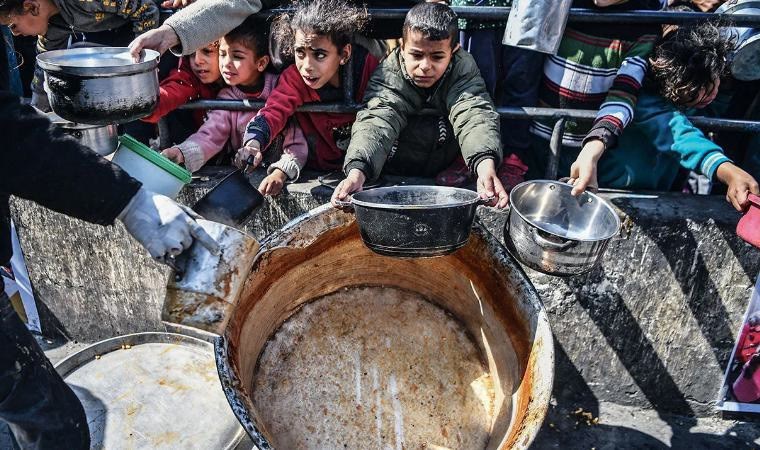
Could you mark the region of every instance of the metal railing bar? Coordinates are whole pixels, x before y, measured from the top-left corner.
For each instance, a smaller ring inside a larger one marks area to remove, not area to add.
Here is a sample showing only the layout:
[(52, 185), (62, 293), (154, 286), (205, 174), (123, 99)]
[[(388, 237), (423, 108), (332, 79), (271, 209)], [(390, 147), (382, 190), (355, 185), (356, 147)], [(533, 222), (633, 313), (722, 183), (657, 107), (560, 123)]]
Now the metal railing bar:
[[(496, 109), (501, 117), (511, 119), (541, 119), (558, 120), (562, 118), (582, 122), (590, 122), (596, 118), (597, 112), (592, 110), (579, 110), (532, 107), (524, 107), (516, 108), (501, 107)], [(714, 118), (699, 116), (688, 116), (689, 120), (697, 127), (713, 130), (760, 133), (760, 121)], [(188, 103), (179, 107), (179, 109), (216, 109), (236, 111), (247, 111), (260, 109), (264, 106), (264, 102), (256, 102), (240, 100), (212, 99), (210, 100), (200, 100)], [(341, 103), (314, 103), (300, 106), (297, 111), (306, 112), (349, 113), (359, 111), (364, 105), (360, 104), (348, 105)], [(433, 109), (423, 109), (418, 114), (431, 115), (437, 114)]]
[[(638, 10), (619, 12), (606, 12), (602, 13), (589, 9), (572, 8), (569, 17), (569, 22), (604, 23), (659, 24), (681, 24), (701, 22), (708, 20), (718, 20), (727, 24), (741, 26), (760, 25), (760, 15), (744, 14), (724, 14), (693, 12), (669, 11)], [(510, 11), (511, 7), (452, 7), (459, 17), (465, 19), (474, 19), (486, 21), (506, 21)], [(409, 10), (405, 8), (371, 8), (367, 10), (373, 19), (403, 19)], [(285, 9), (273, 9), (257, 13), (261, 16), (270, 17), (289, 11)]]

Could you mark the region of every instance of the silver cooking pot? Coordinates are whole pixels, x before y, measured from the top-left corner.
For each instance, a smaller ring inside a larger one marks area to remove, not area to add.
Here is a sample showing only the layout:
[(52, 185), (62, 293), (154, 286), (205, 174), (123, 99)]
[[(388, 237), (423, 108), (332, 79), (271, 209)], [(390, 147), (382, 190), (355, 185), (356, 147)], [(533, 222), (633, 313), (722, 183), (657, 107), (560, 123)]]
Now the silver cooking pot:
[(58, 115), (67, 120), (78, 123), (103, 125), (129, 122), (149, 115), (157, 104), (159, 92), (157, 69), (160, 54), (152, 50), (145, 50), (145, 55), (141, 62), (134, 63), (127, 47), (93, 47), (91, 48), (75, 48), (45, 52), (37, 55), (37, 62), (45, 73), (45, 87), (51, 107)]
[(592, 193), (586, 192), (577, 197), (571, 195), (572, 186), (563, 182), (544, 180), (535, 180), (519, 184), (510, 192), (510, 209), (504, 232), (504, 240), (512, 254), (528, 267), (550, 275), (565, 276), (577, 275), (591, 270), (603, 254), (611, 238), (618, 234), (620, 221), (614, 209), (605, 201)]
[(65, 133), (75, 138), (83, 145), (91, 149), (102, 156), (106, 156), (112, 154), (118, 146), (118, 134), (116, 124), (100, 125), (81, 124), (68, 121), (60, 117), (54, 113), (49, 113), (48, 116), (53, 124), (59, 128)]
[[(760, 79), (760, 29), (743, 27), (726, 27), (722, 31), (729, 34), (736, 39), (737, 46), (730, 56), (730, 69), (733, 77), (739, 80), (750, 81)], [(715, 13), (730, 14), (753, 15), (760, 15), (760, 1), (756, 0), (729, 0), (717, 9)]]

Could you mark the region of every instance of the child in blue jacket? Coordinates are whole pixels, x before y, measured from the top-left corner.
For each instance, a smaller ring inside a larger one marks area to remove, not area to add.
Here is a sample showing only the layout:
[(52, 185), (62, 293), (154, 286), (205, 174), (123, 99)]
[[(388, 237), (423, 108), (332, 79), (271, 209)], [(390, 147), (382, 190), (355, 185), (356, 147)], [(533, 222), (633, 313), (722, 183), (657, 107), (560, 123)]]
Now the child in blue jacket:
[[(708, 138), (688, 120), (687, 114), (695, 109), (704, 108), (714, 100), (717, 94), (721, 77), (727, 70), (727, 57), (734, 45), (733, 41), (721, 33), (713, 23), (682, 27), (668, 34), (656, 47), (650, 59), (651, 68), (635, 108), (634, 119), (621, 136), (617, 147), (605, 153), (599, 161), (597, 174), (600, 187), (657, 190), (671, 190), (681, 167), (702, 174), (712, 180), (718, 180), (728, 186), (727, 200), (740, 212), (748, 206), (747, 197), (749, 193), (760, 193), (757, 181), (728, 158), (720, 147)], [(562, 152), (559, 173), (567, 173), (576, 156), (570, 152)]]

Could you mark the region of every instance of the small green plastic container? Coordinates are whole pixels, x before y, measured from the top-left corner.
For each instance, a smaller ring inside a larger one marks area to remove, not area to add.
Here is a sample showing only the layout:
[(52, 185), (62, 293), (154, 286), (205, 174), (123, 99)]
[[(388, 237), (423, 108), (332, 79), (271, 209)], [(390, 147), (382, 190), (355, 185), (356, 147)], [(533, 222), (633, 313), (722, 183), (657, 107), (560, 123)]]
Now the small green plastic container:
[(130, 175), (143, 183), (143, 187), (154, 192), (159, 193), (171, 198), (175, 198), (184, 185), (189, 183), (192, 178), (191, 173), (184, 168), (168, 159), (159, 153), (151, 149), (127, 134), (119, 136), (120, 145), (112, 160)]

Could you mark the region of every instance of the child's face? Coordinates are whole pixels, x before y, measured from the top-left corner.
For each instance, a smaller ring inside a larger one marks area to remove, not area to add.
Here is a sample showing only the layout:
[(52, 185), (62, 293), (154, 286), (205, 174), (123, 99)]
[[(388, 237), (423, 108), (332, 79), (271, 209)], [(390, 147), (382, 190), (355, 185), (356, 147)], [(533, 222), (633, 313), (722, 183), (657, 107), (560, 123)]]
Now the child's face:
[(426, 39), (419, 31), (410, 30), (401, 42), (405, 68), (415, 85), (422, 88), (432, 87), (444, 74), (452, 58), (454, 52), (458, 49), (459, 45), (452, 49), (450, 38), (438, 41)]
[(695, 108), (700, 109), (705, 107), (714, 101), (718, 94), (720, 83), (720, 78), (716, 78), (714, 82), (707, 86), (703, 86), (699, 91), (695, 99), (684, 103), (684, 106), (688, 108)]
[(340, 86), (340, 66), (346, 62), (350, 56), (351, 46), (347, 45), (341, 50), (326, 36), (319, 35), (311, 33), (307, 34), (300, 30), (296, 30), (294, 46), (295, 64), (306, 85), (314, 90), (319, 89), (328, 84), (334, 87)]
[(40, 4), (35, 0), (25, 0), (23, 7), (24, 9), (22, 13), (11, 13), (4, 17), (0, 18), (0, 23), (7, 25), (14, 36), (32, 36), (45, 35), (48, 28), (48, 18), (45, 14), (40, 14)]
[(229, 42), (223, 38), (220, 40), (219, 53), (219, 66), (224, 81), (229, 85), (234, 86), (238, 85), (247, 86), (252, 86), (258, 83), (269, 62), (269, 55), (258, 56), (255, 51), (239, 42)]
[(219, 53), (217, 45), (208, 45), (208, 46), (198, 49), (190, 59), (190, 65), (191, 69), (201, 82), (205, 84), (209, 84), (218, 80), (221, 75), (219, 64)]

